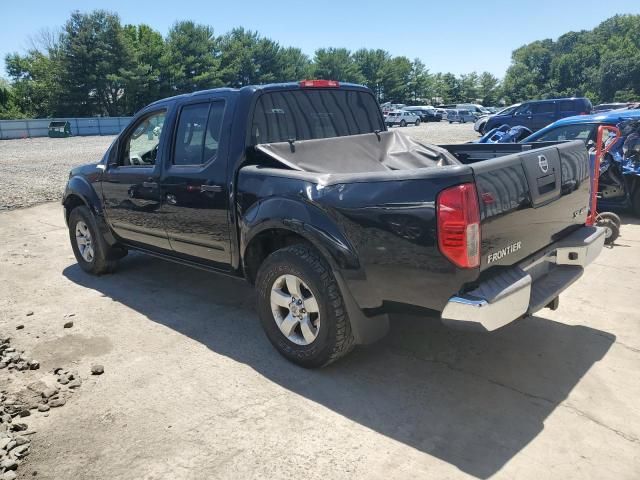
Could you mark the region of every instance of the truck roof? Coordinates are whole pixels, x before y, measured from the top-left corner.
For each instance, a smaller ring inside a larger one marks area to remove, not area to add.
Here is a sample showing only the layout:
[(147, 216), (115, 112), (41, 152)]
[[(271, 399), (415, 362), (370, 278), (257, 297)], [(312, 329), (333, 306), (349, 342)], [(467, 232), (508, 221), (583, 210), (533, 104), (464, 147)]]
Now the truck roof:
[(148, 106), (166, 103), (179, 99), (211, 95), (215, 93), (228, 92), (239, 94), (243, 92), (272, 91), (299, 89), (330, 88), (328, 89), (344, 89), (368, 91), (368, 88), (362, 85), (345, 82), (339, 82), (339, 87), (305, 87), (301, 86), (301, 82), (284, 82), (280, 83), (276, 83), (257, 85), (249, 85), (238, 88), (224, 87), (196, 91), (191, 93), (182, 94), (157, 100)]

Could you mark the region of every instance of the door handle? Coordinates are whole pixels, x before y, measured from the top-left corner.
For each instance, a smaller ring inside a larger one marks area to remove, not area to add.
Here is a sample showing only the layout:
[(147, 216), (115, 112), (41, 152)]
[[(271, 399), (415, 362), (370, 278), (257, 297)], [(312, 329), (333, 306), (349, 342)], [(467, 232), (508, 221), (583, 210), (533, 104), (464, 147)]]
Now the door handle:
[(220, 185), (201, 185), (200, 189), (202, 193), (203, 192), (221, 192), (222, 190), (222, 186)]
[(146, 188), (154, 188), (158, 187), (158, 183), (154, 182), (150, 182), (144, 181), (142, 184), (143, 187)]

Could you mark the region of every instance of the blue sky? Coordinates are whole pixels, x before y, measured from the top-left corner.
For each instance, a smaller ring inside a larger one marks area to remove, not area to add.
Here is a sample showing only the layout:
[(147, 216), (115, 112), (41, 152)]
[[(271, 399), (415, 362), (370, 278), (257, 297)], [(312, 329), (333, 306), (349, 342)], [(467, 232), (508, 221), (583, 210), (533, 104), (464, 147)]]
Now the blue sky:
[(544, 38), (555, 38), (570, 30), (591, 29), (605, 19), (617, 13), (640, 13), (640, 0), (618, 0), (612, 3), (588, 0), (455, 1), (438, 2), (403, 0), (355, 2), (326, 0), (320, 1), (266, 1), (158, 0), (154, 1), (114, 0), (103, 2), (91, 0), (9, 0), (2, 7), (0, 21), (0, 72), (4, 75), (4, 56), (13, 51), (23, 52), (29, 45), (29, 37), (44, 28), (54, 28), (62, 25), (73, 10), (89, 11), (100, 7), (117, 12), (124, 23), (147, 23), (164, 34), (176, 20), (189, 19), (212, 26), (218, 35), (238, 25), (254, 30), (287, 46), (296, 46), (311, 56), (317, 47), (383, 48), (395, 55), (404, 55), (410, 58), (420, 58), (432, 72), (452, 72), (456, 74), (488, 70), (501, 78), (509, 64), (512, 50), (531, 41)]

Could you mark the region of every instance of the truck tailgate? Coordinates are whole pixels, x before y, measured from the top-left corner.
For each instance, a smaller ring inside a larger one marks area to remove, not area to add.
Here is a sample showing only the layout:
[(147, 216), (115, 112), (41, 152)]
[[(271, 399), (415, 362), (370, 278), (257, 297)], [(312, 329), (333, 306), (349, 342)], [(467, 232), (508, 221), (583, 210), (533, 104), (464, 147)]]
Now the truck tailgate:
[(472, 164), (478, 192), (481, 218), (481, 270), (500, 265), (512, 265), (565, 236), (586, 222), (590, 191), (588, 156), (583, 142), (575, 141), (530, 150)]

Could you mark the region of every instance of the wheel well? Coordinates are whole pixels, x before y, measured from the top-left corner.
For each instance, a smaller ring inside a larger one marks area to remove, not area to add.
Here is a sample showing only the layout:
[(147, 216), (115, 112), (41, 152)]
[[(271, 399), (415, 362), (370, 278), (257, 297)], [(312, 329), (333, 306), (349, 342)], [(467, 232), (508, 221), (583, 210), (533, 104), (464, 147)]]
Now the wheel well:
[(261, 232), (252, 239), (246, 249), (244, 255), (244, 269), (247, 280), (252, 284), (254, 284), (259, 269), (264, 260), (272, 253), (280, 249), (291, 245), (303, 243), (310, 244), (309, 241), (300, 235), (290, 231), (282, 229), (270, 229)]
[(68, 223), (70, 214), (72, 210), (79, 206), (86, 206), (85, 202), (77, 195), (72, 194), (67, 197), (64, 202), (65, 212), (65, 216)]

